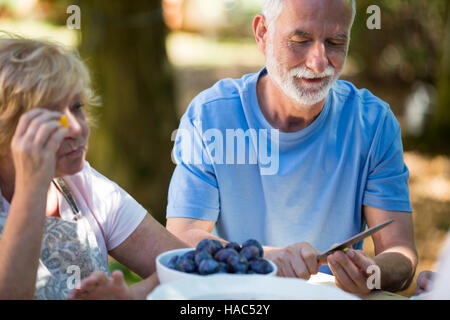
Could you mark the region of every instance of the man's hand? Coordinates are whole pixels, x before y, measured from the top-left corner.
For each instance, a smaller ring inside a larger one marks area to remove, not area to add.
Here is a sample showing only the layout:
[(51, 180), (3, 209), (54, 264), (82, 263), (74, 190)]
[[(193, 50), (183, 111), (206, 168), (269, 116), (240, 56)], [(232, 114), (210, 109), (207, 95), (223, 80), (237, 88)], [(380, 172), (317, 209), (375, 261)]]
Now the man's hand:
[(81, 284), (79, 289), (75, 289), (69, 293), (67, 299), (70, 300), (133, 300), (130, 289), (124, 280), (122, 272), (117, 270), (112, 273), (112, 278), (109, 278), (104, 272), (98, 271), (93, 272), (90, 276), (82, 280)]
[(265, 258), (272, 260), (278, 266), (278, 276), (287, 277), (292, 277), (301, 278), (307, 280), (313, 275), (318, 273), (319, 265), (317, 258), (319, 252), (312, 247), (309, 243), (301, 242), (287, 247), (283, 249), (275, 249), (268, 251), (266, 251)]
[(430, 292), (432, 288), (433, 280), (435, 273), (431, 271), (424, 271), (419, 274), (419, 275), (416, 281), (415, 295), (418, 295), (423, 293)]
[(368, 276), (367, 271), (369, 267), (376, 264), (375, 260), (370, 258), (362, 251), (358, 250), (358, 251), (350, 249), (345, 253), (341, 251), (338, 251), (328, 257), (327, 261), (335, 277), (336, 285), (343, 290), (355, 294), (366, 294), (372, 291), (368, 287), (367, 282)]

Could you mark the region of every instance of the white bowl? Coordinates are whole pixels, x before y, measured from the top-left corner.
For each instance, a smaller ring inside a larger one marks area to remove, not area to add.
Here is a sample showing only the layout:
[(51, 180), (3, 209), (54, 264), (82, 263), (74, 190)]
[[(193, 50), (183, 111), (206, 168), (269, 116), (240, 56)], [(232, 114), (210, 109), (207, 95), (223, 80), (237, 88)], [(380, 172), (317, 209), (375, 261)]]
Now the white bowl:
[[(196, 249), (192, 248), (186, 248), (184, 249), (178, 249), (172, 250), (159, 254), (156, 258), (156, 263), (157, 273), (159, 280), (161, 284), (177, 280), (184, 279), (196, 279), (208, 277), (213, 275), (206, 275), (192, 274), (179, 271), (171, 269), (167, 266), (171, 258), (176, 255), (180, 256), (187, 252)], [(262, 276), (275, 276), (277, 272), (277, 267), (272, 261), (265, 259), (270, 263), (273, 268), (272, 272)], [(251, 274), (247, 275), (245, 274), (240, 274), (237, 276), (249, 277), (254, 276)]]

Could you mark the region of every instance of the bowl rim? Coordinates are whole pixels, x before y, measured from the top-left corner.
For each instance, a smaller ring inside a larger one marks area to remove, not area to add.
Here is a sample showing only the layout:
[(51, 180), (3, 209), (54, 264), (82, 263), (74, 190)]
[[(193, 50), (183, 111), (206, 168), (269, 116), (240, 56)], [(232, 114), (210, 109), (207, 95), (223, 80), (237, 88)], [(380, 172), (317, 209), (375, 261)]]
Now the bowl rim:
[[(158, 265), (166, 271), (174, 272), (176, 274), (182, 274), (187, 276), (202, 277), (213, 275), (217, 275), (219, 273), (215, 273), (208, 275), (202, 275), (195, 273), (189, 273), (176, 270), (169, 268), (168, 266), (161, 262), (161, 258), (167, 255), (175, 254), (177, 251), (179, 255), (192, 250), (195, 250), (195, 248), (177, 248), (179, 249), (174, 249), (163, 252), (157, 255), (155, 259), (156, 265), (158, 268)], [(235, 275), (250, 276), (254, 275), (269, 276), (276, 276), (278, 271), (277, 265), (272, 261), (266, 258), (262, 258), (269, 262), (273, 269), (273, 271), (267, 274), (257, 274), (259, 273), (251, 274), (243, 274), (227, 273), (225, 274)]]

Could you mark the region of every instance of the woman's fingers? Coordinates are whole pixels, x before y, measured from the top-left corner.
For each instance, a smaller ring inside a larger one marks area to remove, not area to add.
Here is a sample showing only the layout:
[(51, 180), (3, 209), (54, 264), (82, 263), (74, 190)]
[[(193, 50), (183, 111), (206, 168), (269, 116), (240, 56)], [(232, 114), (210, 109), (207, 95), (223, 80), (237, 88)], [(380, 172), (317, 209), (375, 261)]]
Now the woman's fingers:
[(125, 283), (124, 277), (122, 272), (123, 271), (117, 270), (112, 273), (113, 283), (116, 286), (121, 286), (125, 284)]
[(112, 273), (111, 278), (110, 278), (104, 273), (100, 271), (95, 271), (87, 278), (83, 280), (80, 289), (73, 290), (69, 293), (68, 298), (69, 300), (80, 299), (84, 300), (113, 299), (115, 300), (120, 299), (125, 299), (127, 300), (132, 299), (130, 290), (126, 283), (122, 271), (117, 270)]
[(49, 122), (53, 121), (57, 122), (61, 116), (61, 113), (48, 111), (44, 111), (33, 118), (30, 122), (27, 129), (25, 131), (23, 135), (24, 138), (28, 138), (30, 141), (34, 141), (39, 130), (42, 126), (46, 126)]
[(21, 136), (25, 133), (33, 119), (44, 112), (45, 112), (45, 110), (36, 108), (22, 115), (19, 120), (18, 124), (16, 128), (15, 135), (20, 136)]
[(49, 149), (52, 153), (56, 155), (56, 153), (65, 137), (67, 133), (67, 129), (60, 125), (51, 135), (47, 142), (47, 143), (45, 147)]
[(66, 132), (67, 132), (58, 121), (54, 120), (51, 120), (46, 123), (43, 124), (38, 128), (34, 138), (34, 143), (36, 147), (37, 148), (41, 149), (45, 149), (52, 136), (60, 129), (63, 128), (65, 133)]

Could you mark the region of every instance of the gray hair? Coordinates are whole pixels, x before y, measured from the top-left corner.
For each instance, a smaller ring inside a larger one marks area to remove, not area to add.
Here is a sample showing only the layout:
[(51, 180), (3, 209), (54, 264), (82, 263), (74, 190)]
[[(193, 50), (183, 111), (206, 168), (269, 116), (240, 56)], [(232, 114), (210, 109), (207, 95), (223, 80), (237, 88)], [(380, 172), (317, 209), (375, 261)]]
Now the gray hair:
[[(265, 0), (263, 6), (262, 13), (265, 17), (268, 24), (269, 30), (269, 32), (273, 35), (275, 27), (275, 23), (277, 19), (280, 15), (283, 9), (283, 4), (284, 4), (283, 0)], [(352, 12), (352, 20), (351, 25), (353, 24), (356, 14), (356, 9), (355, 0), (346, 0), (351, 2)]]

